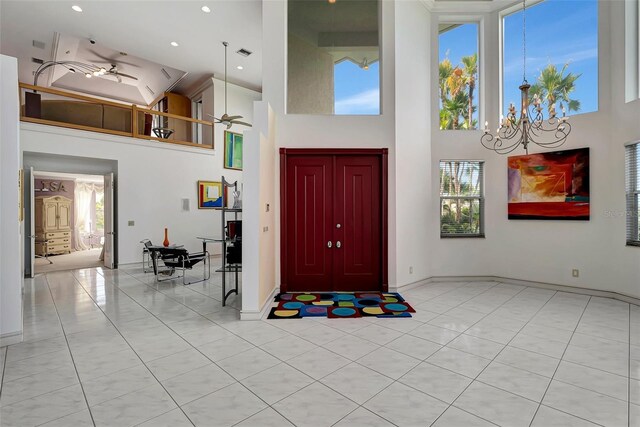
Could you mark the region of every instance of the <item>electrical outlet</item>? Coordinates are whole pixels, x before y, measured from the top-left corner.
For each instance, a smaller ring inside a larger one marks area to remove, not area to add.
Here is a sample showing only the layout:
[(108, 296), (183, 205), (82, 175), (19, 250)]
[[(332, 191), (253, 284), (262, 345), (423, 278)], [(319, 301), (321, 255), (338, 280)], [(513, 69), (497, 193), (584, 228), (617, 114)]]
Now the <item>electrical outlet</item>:
[(264, 226), (263, 228), (263, 232), (268, 232), (268, 226)]
[(572, 271), (572, 275), (574, 278), (578, 278), (579, 276), (579, 270), (577, 269), (573, 269)]
[(266, 204), (265, 209), (266, 212), (269, 212), (270, 210), (270, 204)]
[(409, 273), (412, 274), (413, 274), (413, 266), (410, 266), (409, 269)]
[(135, 226), (135, 221), (133, 220), (129, 220), (128, 222), (128, 226)]

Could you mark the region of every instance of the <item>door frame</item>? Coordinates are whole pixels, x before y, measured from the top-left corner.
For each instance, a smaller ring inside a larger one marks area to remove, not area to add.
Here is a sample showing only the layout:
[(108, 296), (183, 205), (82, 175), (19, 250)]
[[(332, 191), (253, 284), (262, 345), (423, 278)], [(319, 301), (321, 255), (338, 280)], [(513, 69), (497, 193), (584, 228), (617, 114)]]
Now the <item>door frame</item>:
[(381, 235), (381, 284), (383, 292), (388, 292), (388, 148), (373, 149), (369, 148), (289, 148), (281, 147), (279, 151), (280, 157), (280, 263), (281, 269), (280, 292), (286, 292), (288, 280), (287, 258), (285, 252), (285, 245), (288, 229), (285, 225), (288, 221), (287, 214), (287, 186), (286, 182), (287, 172), (287, 162), (288, 156), (333, 156), (348, 155), (375, 156), (379, 158), (381, 175), (381, 222), (382, 226)]

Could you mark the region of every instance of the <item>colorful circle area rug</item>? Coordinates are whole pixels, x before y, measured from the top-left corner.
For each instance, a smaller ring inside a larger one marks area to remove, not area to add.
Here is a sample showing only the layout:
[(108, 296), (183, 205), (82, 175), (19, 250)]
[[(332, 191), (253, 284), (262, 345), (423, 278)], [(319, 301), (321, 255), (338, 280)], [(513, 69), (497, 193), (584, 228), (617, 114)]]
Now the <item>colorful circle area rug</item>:
[(337, 292), (333, 293), (281, 293), (275, 296), (274, 303), (267, 319), (285, 319), (309, 317), (354, 318), (370, 316), (381, 318), (397, 318), (410, 317), (415, 311), (404, 299), (400, 294), (383, 292)]

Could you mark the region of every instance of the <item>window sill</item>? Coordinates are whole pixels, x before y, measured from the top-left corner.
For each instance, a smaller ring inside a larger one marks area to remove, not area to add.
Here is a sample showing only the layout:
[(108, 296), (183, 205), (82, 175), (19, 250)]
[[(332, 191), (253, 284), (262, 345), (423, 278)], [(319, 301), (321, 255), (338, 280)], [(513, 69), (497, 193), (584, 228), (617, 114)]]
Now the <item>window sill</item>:
[(448, 234), (450, 235), (445, 235), (441, 234), (440, 237), (442, 239), (447, 239), (451, 238), (455, 239), (464, 238), (480, 238), (484, 239), (486, 235), (482, 234), (464, 234), (454, 235)]
[(626, 246), (631, 247), (640, 247), (640, 241), (627, 241), (626, 244)]

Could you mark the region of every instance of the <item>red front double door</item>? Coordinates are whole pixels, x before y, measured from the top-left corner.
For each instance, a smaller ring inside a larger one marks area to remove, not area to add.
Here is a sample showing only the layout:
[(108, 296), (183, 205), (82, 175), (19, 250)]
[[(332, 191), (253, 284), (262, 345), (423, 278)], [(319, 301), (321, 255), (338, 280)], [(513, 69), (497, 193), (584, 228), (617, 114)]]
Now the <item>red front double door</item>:
[(370, 291), (383, 289), (383, 237), (382, 157), (378, 155), (297, 155), (286, 155), (282, 161), (284, 168), (282, 180), (283, 204), (283, 239), (281, 243), (283, 260), (283, 288), (287, 291)]

